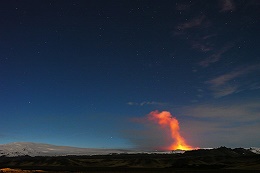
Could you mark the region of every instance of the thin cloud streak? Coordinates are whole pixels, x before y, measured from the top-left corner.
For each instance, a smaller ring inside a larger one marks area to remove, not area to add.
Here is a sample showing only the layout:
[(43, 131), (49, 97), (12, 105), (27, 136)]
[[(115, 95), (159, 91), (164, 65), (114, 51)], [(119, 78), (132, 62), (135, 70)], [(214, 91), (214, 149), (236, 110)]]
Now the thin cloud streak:
[(237, 86), (224, 86), (220, 89), (221, 88), (213, 88), (214, 92), (214, 97), (217, 98), (223, 97), (229, 95), (239, 92), (238, 88), (240, 87)]
[(242, 68), (237, 69), (231, 72), (220, 76), (209, 81), (207, 82), (215, 86), (218, 86), (223, 85), (232, 80), (238, 77), (240, 77), (252, 72), (256, 70), (260, 69), (260, 65), (253, 65), (249, 66)]
[(183, 30), (190, 29), (198, 27), (202, 27), (200, 26), (205, 25), (204, 20), (205, 22), (205, 16), (203, 16), (205, 15), (201, 16), (191, 19), (191, 20), (181, 24), (176, 27), (178, 30)]
[(166, 103), (151, 101), (152, 102), (146, 101), (144, 101), (139, 103), (137, 102), (128, 102), (127, 104), (131, 106), (138, 106), (153, 105), (161, 105), (161, 106), (166, 104)]
[[(220, 48), (216, 49), (216, 45), (215, 38), (217, 35), (214, 31), (213, 26), (214, 28), (214, 22), (213, 22), (205, 15), (201, 15), (199, 16), (191, 19), (182, 23), (181, 23), (175, 27), (174, 36), (182, 37), (186, 40), (188, 37), (188, 41), (192, 49), (194, 49), (200, 52), (207, 53), (207, 57), (202, 60), (197, 64), (202, 67), (207, 67), (219, 61), (223, 56), (223, 55), (235, 46), (234, 42), (224, 43), (222, 48)], [(193, 35), (194, 31), (196, 31), (196, 33), (204, 33), (202, 34), (194, 34)]]
[(208, 67), (209, 65), (217, 62), (222, 58), (223, 54), (230, 50), (230, 49), (234, 47), (234, 45), (233, 44), (229, 44), (225, 46), (221, 49), (214, 52), (216, 53), (210, 55), (210, 56), (206, 58), (200, 62), (199, 63), (200, 66), (204, 67)]
[[(249, 89), (253, 89), (252, 86), (258, 86), (257, 84), (251, 85), (253, 84), (249, 84), (247, 87), (243, 82), (236, 82), (236, 79), (245, 77), (250, 74), (260, 69), (260, 65), (259, 64), (257, 65), (253, 65), (241, 68), (239, 68), (231, 72), (221, 75), (205, 82), (210, 85), (210, 89), (213, 93), (214, 97), (218, 98), (221, 97), (225, 96), (245, 90)], [(259, 87), (253, 87), (257, 89)]]
[(208, 44), (210, 43), (202, 43), (201, 41), (197, 41), (192, 43), (192, 48), (203, 52), (207, 52), (213, 50), (213, 47)]
[(221, 8), (220, 12), (223, 12), (234, 11), (236, 8), (235, 4), (233, 0), (220, 0), (220, 8)]

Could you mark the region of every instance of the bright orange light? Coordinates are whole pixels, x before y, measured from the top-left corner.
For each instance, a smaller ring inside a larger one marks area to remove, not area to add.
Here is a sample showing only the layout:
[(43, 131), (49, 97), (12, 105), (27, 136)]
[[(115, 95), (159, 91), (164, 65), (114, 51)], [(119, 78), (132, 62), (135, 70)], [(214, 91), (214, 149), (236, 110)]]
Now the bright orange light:
[(161, 113), (158, 111), (152, 111), (152, 112), (148, 114), (149, 121), (150, 120), (157, 122), (161, 127), (169, 127), (171, 132), (171, 136), (173, 140), (173, 143), (169, 146), (166, 148), (169, 150), (178, 150), (176, 149), (183, 150), (190, 150), (195, 149), (195, 148), (187, 144), (186, 145), (185, 139), (181, 136), (179, 131), (180, 129), (178, 120), (169, 113), (171, 112), (163, 111)]

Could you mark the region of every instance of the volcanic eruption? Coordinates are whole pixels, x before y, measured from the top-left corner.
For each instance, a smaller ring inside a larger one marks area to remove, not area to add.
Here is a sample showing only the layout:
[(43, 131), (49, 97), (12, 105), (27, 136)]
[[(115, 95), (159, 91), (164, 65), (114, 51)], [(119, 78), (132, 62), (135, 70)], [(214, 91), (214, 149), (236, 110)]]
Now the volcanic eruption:
[(195, 148), (191, 146), (186, 143), (185, 139), (181, 136), (179, 131), (180, 129), (178, 120), (176, 118), (172, 116), (170, 112), (166, 111), (158, 112), (160, 111), (153, 111), (148, 114), (148, 120), (158, 123), (161, 128), (168, 128), (170, 129), (171, 137), (173, 141), (166, 149), (171, 150), (175, 150), (179, 149), (182, 150), (191, 150)]

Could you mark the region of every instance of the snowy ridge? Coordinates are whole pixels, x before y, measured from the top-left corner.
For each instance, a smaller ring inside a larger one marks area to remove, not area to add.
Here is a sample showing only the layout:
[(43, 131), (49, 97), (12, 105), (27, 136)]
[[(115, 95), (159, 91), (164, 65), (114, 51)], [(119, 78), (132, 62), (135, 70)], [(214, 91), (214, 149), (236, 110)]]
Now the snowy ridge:
[[(127, 150), (111, 149), (107, 149), (85, 148), (81, 148), (65, 146), (59, 146), (47, 144), (38, 143), (26, 142), (15, 142), (13, 143), (0, 145), (0, 157), (3, 156), (9, 157), (22, 156), (27, 156), (25, 155), (32, 156), (56, 156), (77, 155), (103, 155), (115, 153), (118, 154), (122, 153), (135, 154), (161, 154), (182, 153), (186, 152), (182, 150), (170, 151), (141, 151)], [(251, 148), (246, 148), (249, 150), (257, 154), (260, 154), (260, 148), (253, 147)], [(206, 148), (209, 149), (213, 149), (211, 148)]]
[(32, 156), (52, 156), (73, 155), (92, 155), (103, 154), (118, 153), (122, 153), (127, 151), (125, 150), (106, 149), (102, 149), (82, 148), (63, 146), (58, 146), (47, 144), (36, 143), (26, 142), (15, 142), (13, 143), (0, 145), (0, 156), (12, 157), (19, 156), (23, 156), (27, 155)]
[(255, 147), (251, 147), (249, 150), (254, 153), (259, 154), (260, 154), (260, 148)]
[(107, 149), (85, 148), (81, 148), (65, 146), (59, 146), (47, 144), (38, 143), (26, 142), (15, 142), (13, 143), (0, 145), (0, 157), (3, 156), (9, 157), (22, 156), (26, 156), (26, 155), (34, 157), (35, 156), (56, 156), (77, 155), (101, 155), (114, 154), (114, 153), (118, 154), (122, 153), (133, 154), (165, 154), (178, 153), (182, 153), (186, 152), (181, 150), (171, 151), (143, 151), (127, 150), (111, 149)]

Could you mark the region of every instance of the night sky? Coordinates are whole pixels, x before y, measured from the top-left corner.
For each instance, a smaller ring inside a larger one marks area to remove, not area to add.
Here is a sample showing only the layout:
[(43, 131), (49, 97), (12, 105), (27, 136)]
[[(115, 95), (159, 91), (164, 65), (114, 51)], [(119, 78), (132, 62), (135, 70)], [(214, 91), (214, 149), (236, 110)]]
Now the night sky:
[(135, 122), (153, 111), (168, 111), (179, 120), (182, 135), (190, 145), (198, 147), (247, 147), (260, 146), (260, 24), (260, 0), (217, 0), (207, 1), (199, 0), (193, 1), (175, 0), (31, 0), (2, 0), (0, 4), (0, 131), (0, 144), (25, 141), (82, 147), (109, 148), (152, 148), (163, 144), (164, 132), (148, 123)]

